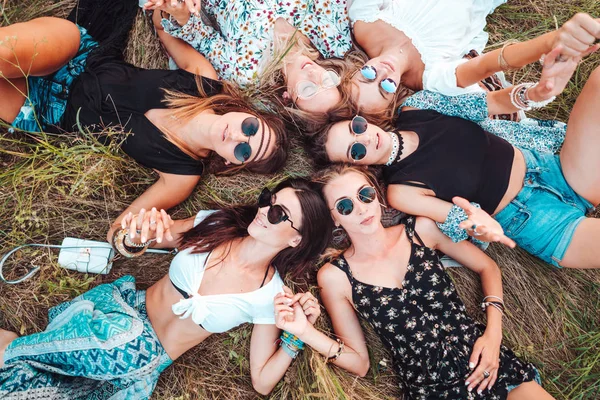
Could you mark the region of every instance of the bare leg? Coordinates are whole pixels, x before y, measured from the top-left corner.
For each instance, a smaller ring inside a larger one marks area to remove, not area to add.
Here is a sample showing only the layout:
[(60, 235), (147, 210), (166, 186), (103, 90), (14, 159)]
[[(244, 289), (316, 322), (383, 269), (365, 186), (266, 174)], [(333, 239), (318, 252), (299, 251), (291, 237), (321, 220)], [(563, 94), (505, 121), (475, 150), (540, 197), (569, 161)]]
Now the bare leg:
[(520, 385), (516, 388), (509, 392), (508, 396), (508, 400), (554, 400), (554, 398), (549, 394), (536, 382), (530, 381), (531, 382), (526, 382)]
[(27, 22), (15, 24), (0, 28), (0, 70), (5, 78), (22, 78), (26, 75), (43, 76), (56, 71), (68, 62), (77, 53), (80, 42), (80, 35), (76, 25), (69, 21), (62, 19), (50, 17), (42, 17)]
[(600, 145), (600, 68), (596, 68), (589, 78), (575, 104), (569, 118), (566, 138), (560, 156), (563, 173), (567, 182), (577, 193), (596, 206), (600, 203)]
[(575, 231), (571, 242), (560, 264), (561, 266), (569, 268), (600, 268), (600, 247), (598, 247), (598, 241), (600, 238), (600, 219), (588, 218), (581, 222)]
[(25, 78), (14, 79), (0, 78), (0, 119), (8, 123), (12, 123), (18, 114), (25, 100), (26, 90), (26, 83)]
[(18, 338), (18, 335), (16, 333), (1, 329), (0, 330), (0, 367), (1, 369), (4, 365), (4, 353), (7, 347), (14, 339)]

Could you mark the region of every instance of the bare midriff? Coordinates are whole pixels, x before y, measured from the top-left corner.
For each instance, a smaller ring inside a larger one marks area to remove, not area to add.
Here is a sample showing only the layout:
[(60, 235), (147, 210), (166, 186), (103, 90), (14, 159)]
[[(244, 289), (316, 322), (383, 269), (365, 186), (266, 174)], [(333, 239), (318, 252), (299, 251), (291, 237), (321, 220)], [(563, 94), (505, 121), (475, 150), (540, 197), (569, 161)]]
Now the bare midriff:
[(181, 300), (181, 295), (173, 286), (168, 275), (160, 280), (148, 289), (146, 293), (146, 306), (149, 319), (157, 335), (160, 342), (171, 359), (174, 360), (190, 349), (202, 342), (212, 334), (202, 328), (190, 318), (182, 319), (173, 313), (171, 306)]
[(514, 156), (511, 171), (508, 188), (496, 209), (493, 215), (497, 214), (507, 206), (511, 201), (515, 199), (523, 187), (526, 171), (526, 166), (524, 157), (520, 150), (513, 146), (514, 150)]

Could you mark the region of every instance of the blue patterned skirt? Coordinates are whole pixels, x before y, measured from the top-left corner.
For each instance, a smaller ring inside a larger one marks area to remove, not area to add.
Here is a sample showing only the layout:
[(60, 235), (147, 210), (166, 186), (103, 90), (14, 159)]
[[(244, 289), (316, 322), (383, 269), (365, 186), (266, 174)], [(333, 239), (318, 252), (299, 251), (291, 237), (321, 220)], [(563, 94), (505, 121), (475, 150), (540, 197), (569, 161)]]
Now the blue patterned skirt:
[(136, 291), (135, 280), (132, 276), (125, 276), (110, 284), (102, 284), (69, 302), (61, 304), (49, 310), (49, 324), (44, 332), (18, 338), (9, 345), (4, 354), (5, 367), (0, 370), (0, 399), (10, 399), (147, 399), (152, 394), (160, 374), (172, 362), (159, 341), (149, 321), (145, 306), (145, 291)]

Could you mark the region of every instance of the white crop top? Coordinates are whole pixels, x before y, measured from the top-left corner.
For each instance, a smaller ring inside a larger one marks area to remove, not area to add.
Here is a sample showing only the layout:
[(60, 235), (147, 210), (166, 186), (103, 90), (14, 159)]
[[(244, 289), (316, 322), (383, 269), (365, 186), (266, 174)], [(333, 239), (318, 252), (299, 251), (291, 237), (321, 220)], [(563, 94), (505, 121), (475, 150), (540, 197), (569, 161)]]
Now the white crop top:
[[(282, 292), (283, 282), (277, 271), (269, 282), (257, 290), (245, 293), (210, 295), (203, 296), (198, 293), (205, 269), (205, 265), (210, 253), (191, 254), (191, 249), (186, 249), (176, 255), (170, 265), (169, 276), (172, 283), (180, 292), (186, 292), (190, 297), (181, 300), (172, 306), (172, 311), (183, 319), (191, 317), (193, 321), (212, 333), (221, 333), (247, 322), (258, 324), (274, 324), (274, 298), (277, 293)], [(194, 227), (198, 224), (215, 210), (203, 210), (198, 213), (194, 222)]]

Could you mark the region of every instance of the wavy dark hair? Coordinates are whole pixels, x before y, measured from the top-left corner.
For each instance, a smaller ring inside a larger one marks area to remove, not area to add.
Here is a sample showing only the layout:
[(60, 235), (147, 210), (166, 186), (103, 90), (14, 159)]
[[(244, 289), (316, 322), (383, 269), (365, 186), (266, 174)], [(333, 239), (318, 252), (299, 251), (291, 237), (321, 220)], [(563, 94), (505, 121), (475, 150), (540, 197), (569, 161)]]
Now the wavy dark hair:
[[(271, 262), (282, 277), (288, 276), (293, 279), (300, 277), (307, 269), (314, 267), (320, 255), (327, 247), (330, 241), (333, 224), (328, 207), (321, 196), (317, 185), (305, 179), (298, 178), (284, 180), (274, 188), (274, 193), (286, 188), (290, 188), (294, 190), (299, 200), (302, 212), (302, 224), (299, 229), (302, 239), (296, 247), (289, 247), (279, 252)], [(192, 253), (200, 253), (209, 252), (222, 245), (229, 245), (235, 239), (248, 237), (247, 229), (255, 217), (258, 211), (258, 206), (239, 205), (225, 208), (210, 215), (195, 227), (185, 233), (181, 240), (180, 249), (192, 248)]]
[[(205, 110), (211, 110), (218, 115), (222, 115), (232, 112), (241, 112), (250, 114), (259, 119), (263, 128), (269, 127), (275, 139), (275, 149), (271, 155), (258, 161), (253, 161), (239, 165), (225, 165), (219, 155), (213, 154), (209, 157), (208, 168), (212, 173), (229, 174), (244, 170), (259, 174), (269, 174), (277, 172), (284, 167), (290, 147), (286, 125), (278, 113), (276, 104), (272, 104), (267, 100), (260, 100), (247, 95), (239, 88), (226, 81), (220, 82), (222, 86), (221, 93), (209, 97), (204, 89), (201, 77), (197, 77), (197, 85), (199, 96), (192, 95), (177, 91), (165, 90), (166, 94), (165, 102), (172, 110), (175, 117), (184, 121), (190, 120)], [(172, 140), (167, 135), (167, 139)], [(261, 147), (260, 152), (264, 151)]]

